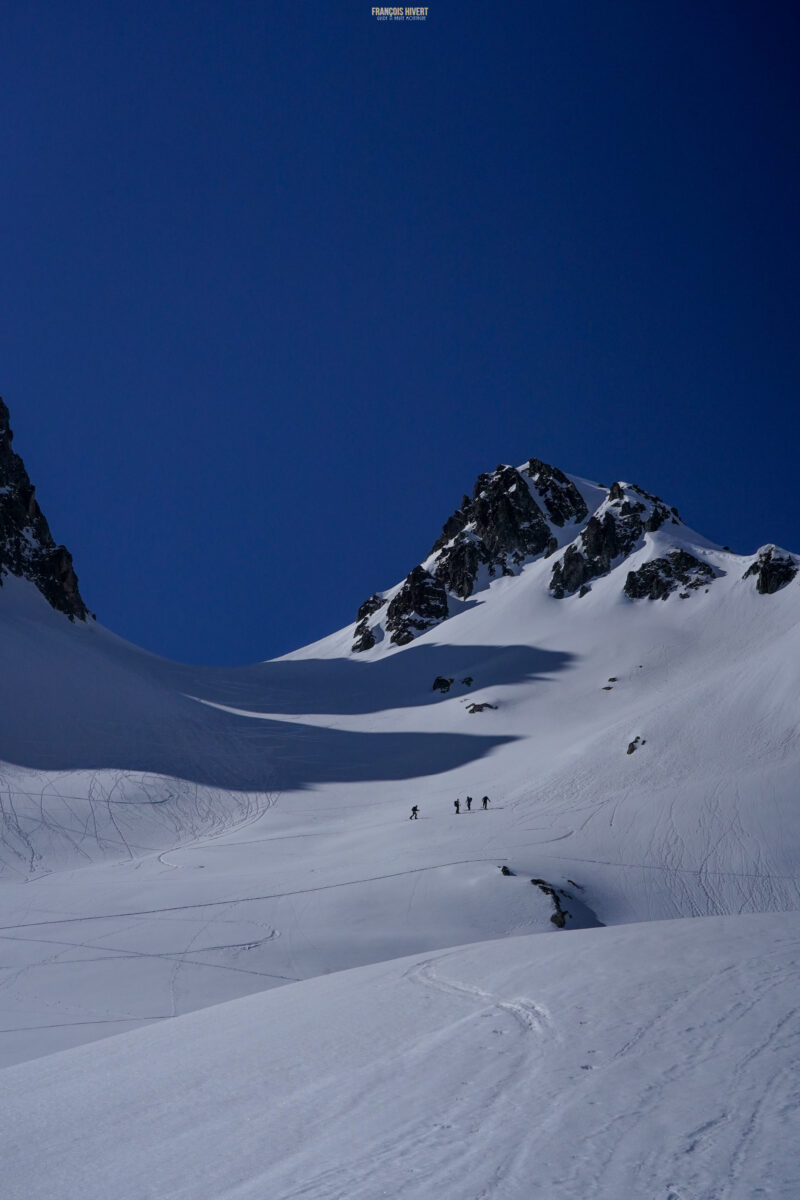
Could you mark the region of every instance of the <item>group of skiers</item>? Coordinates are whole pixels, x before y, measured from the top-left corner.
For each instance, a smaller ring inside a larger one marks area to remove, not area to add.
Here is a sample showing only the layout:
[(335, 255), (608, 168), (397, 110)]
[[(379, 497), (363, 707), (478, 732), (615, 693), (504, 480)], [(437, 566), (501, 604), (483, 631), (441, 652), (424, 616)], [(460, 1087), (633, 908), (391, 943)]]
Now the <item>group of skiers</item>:
[[(418, 819), (419, 810), (419, 806), (415, 804), (412, 807), (409, 819)], [(464, 802), (466, 811), (470, 812), (473, 801), (472, 797), (467, 795)], [(461, 810), (461, 801), (458, 797), (454, 802), (454, 806), (456, 815), (460, 814)], [(487, 811), (489, 802), (489, 797), (484, 795), (481, 801), (482, 809)]]

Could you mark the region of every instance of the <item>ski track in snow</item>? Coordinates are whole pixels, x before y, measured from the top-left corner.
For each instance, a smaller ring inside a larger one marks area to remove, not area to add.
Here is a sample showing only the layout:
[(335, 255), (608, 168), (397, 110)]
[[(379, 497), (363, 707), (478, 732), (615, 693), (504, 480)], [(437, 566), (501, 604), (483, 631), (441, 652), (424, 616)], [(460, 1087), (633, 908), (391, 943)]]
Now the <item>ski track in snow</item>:
[(546, 1010), (527, 999), (503, 1000), (475, 986), (445, 978), (435, 971), (434, 962), (442, 962), (442, 955), (435, 960), (428, 959), (417, 965), (405, 973), (404, 978), (410, 982), (433, 988), (447, 994), (468, 998), (484, 1007), (488, 1005), (510, 1015), (525, 1032), (552, 1033), (552, 1023)]

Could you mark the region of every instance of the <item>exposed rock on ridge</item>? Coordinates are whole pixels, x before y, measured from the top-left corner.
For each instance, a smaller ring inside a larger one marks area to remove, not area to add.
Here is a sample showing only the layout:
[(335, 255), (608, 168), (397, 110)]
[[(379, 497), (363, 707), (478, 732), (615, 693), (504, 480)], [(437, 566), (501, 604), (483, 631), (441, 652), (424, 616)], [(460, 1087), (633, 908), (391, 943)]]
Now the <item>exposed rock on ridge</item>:
[(532, 458), (524, 469), (524, 475), (532, 480), (533, 488), (529, 487), (523, 474), (514, 467), (499, 465), (493, 473), (482, 474), (475, 483), (472, 499), (464, 495), (461, 507), (449, 518), (431, 552), (439, 557), (434, 573), (447, 589), (462, 599), (468, 598), (475, 588), (480, 567), (485, 564), (489, 576), (512, 574), (527, 558), (547, 552), (554, 539), (548, 520), (561, 528), (567, 521), (583, 520), (587, 512), (586, 504), (574, 484), (559, 470)]
[[(521, 470), (504, 464), (478, 477), (471, 496), (465, 494), (459, 507), (446, 521), (425, 565), (414, 569), (390, 603), (384, 625), (394, 644), (403, 644), (448, 615), (447, 594), (463, 601), (496, 576), (516, 574), (522, 564), (540, 555), (552, 554), (559, 544), (553, 530), (584, 519), (589, 511), (579, 491), (563, 472), (533, 457)], [(354, 632), (354, 652), (371, 649), (379, 639), (379, 623), (371, 619), (387, 601), (376, 594), (360, 607)]]
[(386, 598), (375, 592), (359, 608), (357, 615), (357, 622), (354, 632), (355, 640), (352, 649), (357, 652), (371, 649), (376, 643), (376, 636), (368, 626), (369, 618), (387, 604)]
[(417, 566), (411, 571), (402, 587), (389, 604), (386, 617), (386, 630), (391, 633), (391, 642), (402, 646), (413, 640), (417, 633), (423, 632), (448, 616), (447, 598), (444, 587), (421, 566)]
[(654, 532), (668, 521), (676, 525), (680, 524), (677, 509), (669, 508), (663, 501), (640, 488), (616, 482), (610, 487), (607, 501), (593, 514), (575, 542), (568, 546), (563, 556), (554, 565), (550, 586), (554, 596), (559, 600), (585, 587), (592, 580), (608, 573), (616, 562), (629, 554), (641, 543), (645, 532)]
[(798, 565), (792, 555), (782, 553), (773, 545), (768, 545), (759, 551), (757, 559), (745, 572), (743, 578), (755, 576), (757, 591), (761, 594), (773, 594), (793, 580), (798, 573)]
[(669, 594), (679, 589), (694, 590), (704, 587), (715, 578), (715, 570), (708, 564), (702, 562), (686, 550), (670, 551), (665, 557), (655, 558), (644, 564), (636, 571), (629, 572), (623, 590), (630, 599), (666, 599)]
[[(387, 636), (394, 645), (405, 645), (421, 633), (460, 611), (468, 600), (501, 575), (516, 575), (529, 563), (554, 556), (548, 587), (555, 600), (589, 595), (593, 581), (615, 571), (623, 594), (632, 600), (667, 598), (677, 591), (682, 600), (707, 587), (727, 571), (707, 559), (702, 538), (696, 556), (694, 537), (681, 522), (678, 510), (637, 485), (615, 482), (610, 487), (573, 481), (560, 470), (533, 457), (519, 468), (503, 465), (478, 477), (472, 492), (448, 518), (428, 557), (410, 573), (403, 583), (385, 594), (375, 593), (359, 607), (352, 651), (368, 651)], [(800, 559), (767, 545), (745, 573), (745, 578), (755, 576), (758, 593), (771, 594), (788, 584), (800, 572)], [(633, 570), (616, 570), (649, 543), (656, 555)], [(596, 507), (591, 514), (584, 497), (594, 494)], [(647, 536), (658, 533), (654, 544)]]
[(46, 520), (35, 498), (35, 493), (22, 460), (13, 450), (8, 408), (0, 398), (0, 585), (3, 575), (11, 574), (33, 582), (53, 608), (73, 619), (85, 620), (88, 612), (79, 591), (70, 553), (64, 546), (55, 543)]
[(532, 479), (537, 490), (541, 496), (551, 522), (560, 528), (572, 521), (582, 521), (589, 513), (585, 502), (575, 486), (559, 468), (548, 465), (536, 458), (530, 458), (526, 468), (526, 474)]

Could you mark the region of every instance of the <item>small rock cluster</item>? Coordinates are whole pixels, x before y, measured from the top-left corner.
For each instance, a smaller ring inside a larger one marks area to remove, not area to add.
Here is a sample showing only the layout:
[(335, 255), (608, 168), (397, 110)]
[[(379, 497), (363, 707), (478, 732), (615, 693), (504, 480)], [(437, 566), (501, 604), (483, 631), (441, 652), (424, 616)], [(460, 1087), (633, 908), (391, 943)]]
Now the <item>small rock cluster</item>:
[[(434, 681), (432, 686), (432, 690), (438, 691), (443, 694), (448, 694), (455, 681), (454, 677), (437, 676)], [(461, 686), (470, 687), (473, 682), (473, 676), (467, 676), (460, 680)]]
[(682, 588), (687, 591), (703, 588), (716, 577), (714, 569), (685, 550), (674, 550), (663, 556), (649, 561), (636, 570), (628, 573), (623, 590), (628, 599), (666, 599), (669, 594)]

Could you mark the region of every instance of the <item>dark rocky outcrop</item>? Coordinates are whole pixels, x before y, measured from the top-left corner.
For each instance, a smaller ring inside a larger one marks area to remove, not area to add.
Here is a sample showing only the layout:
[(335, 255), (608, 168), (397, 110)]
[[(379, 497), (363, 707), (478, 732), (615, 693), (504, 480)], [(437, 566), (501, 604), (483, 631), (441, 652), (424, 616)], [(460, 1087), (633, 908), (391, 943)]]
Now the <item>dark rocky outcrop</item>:
[(674, 550), (664, 556), (649, 561), (636, 570), (628, 573), (623, 590), (626, 596), (633, 600), (644, 599), (664, 599), (680, 587), (694, 590), (704, 587), (716, 577), (714, 569), (684, 550)]
[(376, 635), (369, 626), (369, 618), (386, 605), (386, 599), (378, 593), (375, 593), (362, 603), (357, 612), (357, 623), (354, 630), (354, 636), (355, 640), (352, 647), (352, 652), (361, 652), (371, 649), (377, 642)]
[(496, 710), (498, 706), (487, 702), (474, 702), (467, 705), (466, 711), (471, 714), (474, 714), (482, 712), (486, 710)]
[(577, 591), (585, 596), (585, 587), (592, 580), (608, 573), (619, 559), (629, 554), (641, 541), (645, 532), (653, 532), (669, 520), (678, 525), (677, 515), (658, 498), (635, 486), (616, 482), (611, 485), (604, 511), (593, 514), (577, 538), (554, 565), (550, 585), (552, 593), (558, 600)]
[[(511, 466), (499, 465), (494, 472), (482, 474), (476, 481), (472, 495), (464, 495), (460, 507), (448, 518), (430, 553), (434, 561), (418, 568), (424, 575), (408, 579), (387, 609), (384, 625), (396, 644), (406, 644), (419, 632), (447, 616), (446, 594), (465, 601), (473, 594), (483, 570), (484, 582), (499, 575), (514, 575), (525, 561), (544, 553), (553, 554), (559, 545), (549, 522), (561, 526), (567, 521), (582, 520), (588, 510), (579, 492), (563, 472), (532, 458), (523, 473)], [(385, 602), (377, 593), (362, 605), (358, 613), (353, 649), (358, 652), (376, 645), (375, 623), (369, 621)], [(438, 591), (426, 584), (427, 591), (423, 599), (425, 613), (419, 611), (409, 589), (417, 596), (422, 578), (434, 579)], [(410, 619), (413, 611), (420, 620)]]
[(544, 552), (551, 538), (551, 532), (542, 510), (534, 499), (524, 478), (514, 467), (499, 465), (495, 472), (481, 475), (476, 482), (472, 498), (464, 496), (461, 507), (445, 522), (442, 534), (433, 547), (440, 557), (433, 572), (449, 591), (464, 600), (473, 593), (481, 563), (487, 566), (489, 575), (509, 574), (527, 558)]
[(530, 458), (524, 471), (532, 480), (543, 502), (550, 521), (560, 528), (571, 521), (583, 521), (589, 513), (586, 504), (577, 488), (562, 471), (535, 458)]
[(70, 553), (64, 546), (55, 543), (46, 520), (35, 498), (35, 493), (22, 460), (13, 450), (8, 408), (0, 399), (0, 584), (4, 575), (13, 575), (27, 579), (35, 585), (54, 609), (73, 619), (85, 620), (89, 614), (80, 592)]
[(432, 685), (432, 690), (436, 690), (443, 694), (448, 694), (455, 679), (449, 677), (437, 676)]
[(743, 578), (755, 576), (757, 591), (761, 594), (773, 594), (793, 580), (798, 572), (798, 566), (793, 556), (782, 553), (774, 546), (770, 545), (761, 549), (756, 560), (745, 572)]
[(373, 648), (377, 640), (373, 631), (368, 627), (366, 618), (356, 625), (354, 632), (355, 639), (352, 646), (352, 652), (362, 652)]
[(581, 553), (575, 545), (569, 545), (562, 557), (554, 566), (551, 578), (550, 588), (557, 599), (561, 599), (567, 594), (572, 594), (584, 585), (588, 579), (592, 578), (594, 573), (592, 564), (585, 555)]
[(378, 593), (375, 593), (362, 603), (357, 612), (357, 622), (365, 620), (381, 609), (387, 602), (385, 598)]
[(447, 589), (464, 600), (472, 594), (481, 564), (489, 564), (490, 556), (483, 545), (475, 538), (466, 533), (457, 538), (453, 544), (442, 551), (439, 563), (436, 568), (436, 574)]
[(464, 494), (460, 507), (448, 518), (443, 527), (442, 533), (433, 545), (431, 553), (435, 553), (442, 549), (445, 545), (460, 533), (471, 520), (472, 500), (468, 495)]
[(393, 643), (403, 645), (411, 641), (419, 632), (423, 632), (448, 616), (447, 596), (443, 585), (421, 566), (416, 566), (407, 577), (400, 589), (388, 605), (385, 625)]
[[(551, 916), (550, 921), (558, 928), (564, 928), (566, 924), (566, 920), (571, 918), (571, 914), (563, 908), (560, 897), (556, 889), (545, 880), (540, 878), (532, 878), (530, 882), (551, 899), (555, 910)], [(561, 895), (567, 895), (562, 892)]]

